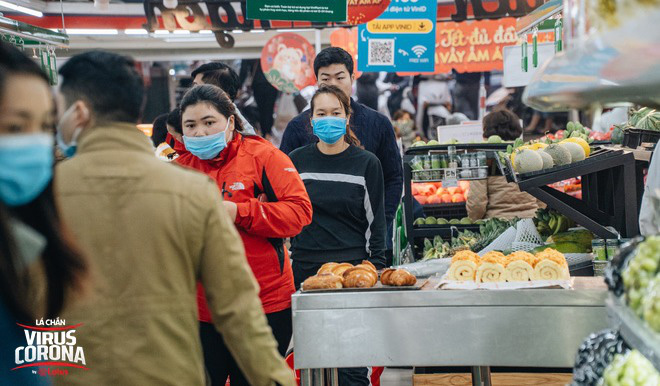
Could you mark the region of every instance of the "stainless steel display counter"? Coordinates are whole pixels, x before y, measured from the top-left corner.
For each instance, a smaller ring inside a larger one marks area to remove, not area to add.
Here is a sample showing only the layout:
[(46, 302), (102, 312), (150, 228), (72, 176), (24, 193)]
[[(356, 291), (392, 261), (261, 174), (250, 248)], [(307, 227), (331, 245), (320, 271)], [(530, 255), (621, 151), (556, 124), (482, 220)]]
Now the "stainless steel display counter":
[(293, 295), (293, 330), (296, 368), (303, 369), (303, 383), (318, 384), (318, 376), (309, 369), (349, 367), (384, 366), (493, 366), (518, 367), (572, 367), (579, 344), (591, 333), (608, 327), (606, 306), (607, 290), (600, 278), (576, 278), (574, 290), (549, 289), (502, 290), (496, 291), (432, 290), (432, 283), (417, 291), (354, 292), (336, 293), (297, 293)]

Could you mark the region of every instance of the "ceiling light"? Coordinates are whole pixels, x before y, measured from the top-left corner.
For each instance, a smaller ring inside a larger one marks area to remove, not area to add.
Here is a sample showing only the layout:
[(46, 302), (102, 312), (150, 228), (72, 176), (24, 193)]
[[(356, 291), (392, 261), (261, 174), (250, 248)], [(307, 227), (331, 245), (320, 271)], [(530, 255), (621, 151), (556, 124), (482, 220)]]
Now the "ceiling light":
[(235, 34), (239, 34), (245, 32), (242, 30), (233, 30), (232, 33)]
[(70, 35), (116, 35), (118, 34), (118, 30), (116, 29), (66, 29), (66, 33)]
[(199, 34), (211, 34), (214, 32), (210, 30), (201, 30), (200, 29)]
[(125, 29), (124, 32), (124, 34), (129, 35), (144, 35), (148, 34), (148, 31), (144, 29)]
[(186, 35), (190, 34), (190, 31), (188, 30), (176, 30), (172, 32), (174, 33), (172, 34), (177, 35)]
[(262, 33), (266, 32), (264, 30), (256, 29), (257, 30), (252, 30), (249, 32), (254, 33)]
[(178, 4), (178, 1), (176, 0), (163, 0), (163, 6), (170, 9), (173, 9), (177, 8)]
[(39, 18), (43, 17), (43, 13), (39, 11), (33, 9), (18, 5), (10, 3), (6, 1), (0, 0), (0, 7), (11, 9), (15, 11), (21, 12), (32, 16), (39, 17)]
[(171, 33), (167, 30), (157, 30), (153, 33), (156, 35), (168, 35)]

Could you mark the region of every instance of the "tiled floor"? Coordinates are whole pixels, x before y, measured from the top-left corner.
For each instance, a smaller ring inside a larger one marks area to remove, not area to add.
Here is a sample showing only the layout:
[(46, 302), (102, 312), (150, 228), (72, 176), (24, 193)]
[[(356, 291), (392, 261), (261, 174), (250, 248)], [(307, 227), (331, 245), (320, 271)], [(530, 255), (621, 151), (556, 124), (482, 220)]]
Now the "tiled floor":
[(412, 386), (412, 381), (413, 369), (398, 369), (386, 368), (381, 377), (381, 386)]

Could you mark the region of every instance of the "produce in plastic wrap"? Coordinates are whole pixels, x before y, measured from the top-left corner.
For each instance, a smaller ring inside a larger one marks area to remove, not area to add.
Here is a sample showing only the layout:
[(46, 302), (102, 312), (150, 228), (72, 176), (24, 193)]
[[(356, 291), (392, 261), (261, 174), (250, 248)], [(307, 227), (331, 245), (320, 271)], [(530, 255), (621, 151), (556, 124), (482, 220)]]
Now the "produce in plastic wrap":
[(633, 350), (626, 354), (617, 354), (610, 365), (604, 371), (602, 380), (599, 384), (606, 386), (658, 386), (660, 383), (660, 375), (649, 360), (636, 350)]
[(643, 241), (643, 237), (637, 237), (621, 246), (618, 254), (611, 262), (605, 273), (605, 281), (608, 286), (609, 290), (613, 292), (615, 296), (620, 297), (624, 292), (624, 288), (622, 275), (628, 258), (632, 258), (636, 250), (639, 243)]
[(660, 236), (647, 237), (644, 242), (640, 243), (634, 256), (630, 261), (627, 268), (622, 275), (625, 291), (626, 300), (630, 308), (639, 316), (643, 317), (642, 301), (645, 293), (652, 280), (656, 278), (660, 262)]
[(642, 302), (643, 310), (643, 317), (653, 331), (660, 332), (660, 276), (657, 275), (650, 284), (645, 294)]
[(613, 358), (616, 354), (624, 353), (627, 349), (624, 342), (617, 330), (611, 329), (607, 329), (590, 335), (581, 345), (576, 356), (575, 365), (573, 371), (573, 386), (589, 386), (596, 385), (602, 376), (605, 369), (611, 362)]

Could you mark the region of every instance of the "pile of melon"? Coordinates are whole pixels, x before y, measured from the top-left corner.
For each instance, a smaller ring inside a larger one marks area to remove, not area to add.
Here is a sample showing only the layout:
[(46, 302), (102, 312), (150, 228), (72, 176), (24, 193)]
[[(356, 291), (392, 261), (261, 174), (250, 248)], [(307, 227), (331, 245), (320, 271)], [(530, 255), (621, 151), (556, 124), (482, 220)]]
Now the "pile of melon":
[(548, 144), (540, 142), (521, 146), (515, 149), (510, 158), (515, 171), (521, 174), (535, 172), (559, 166), (568, 165), (575, 162), (581, 161), (589, 157), (591, 150), (587, 141), (581, 138), (568, 138), (558, 143)]
[(422, 205), (429, 204), (458, 203), (458, 202), (466, 202), (469, 189), (469, 181), (458, 181), (459, 186), (455, 187), (443, 188), (441, 182), (427, 183), (412, 183), (412, 193), (415, 199)]

